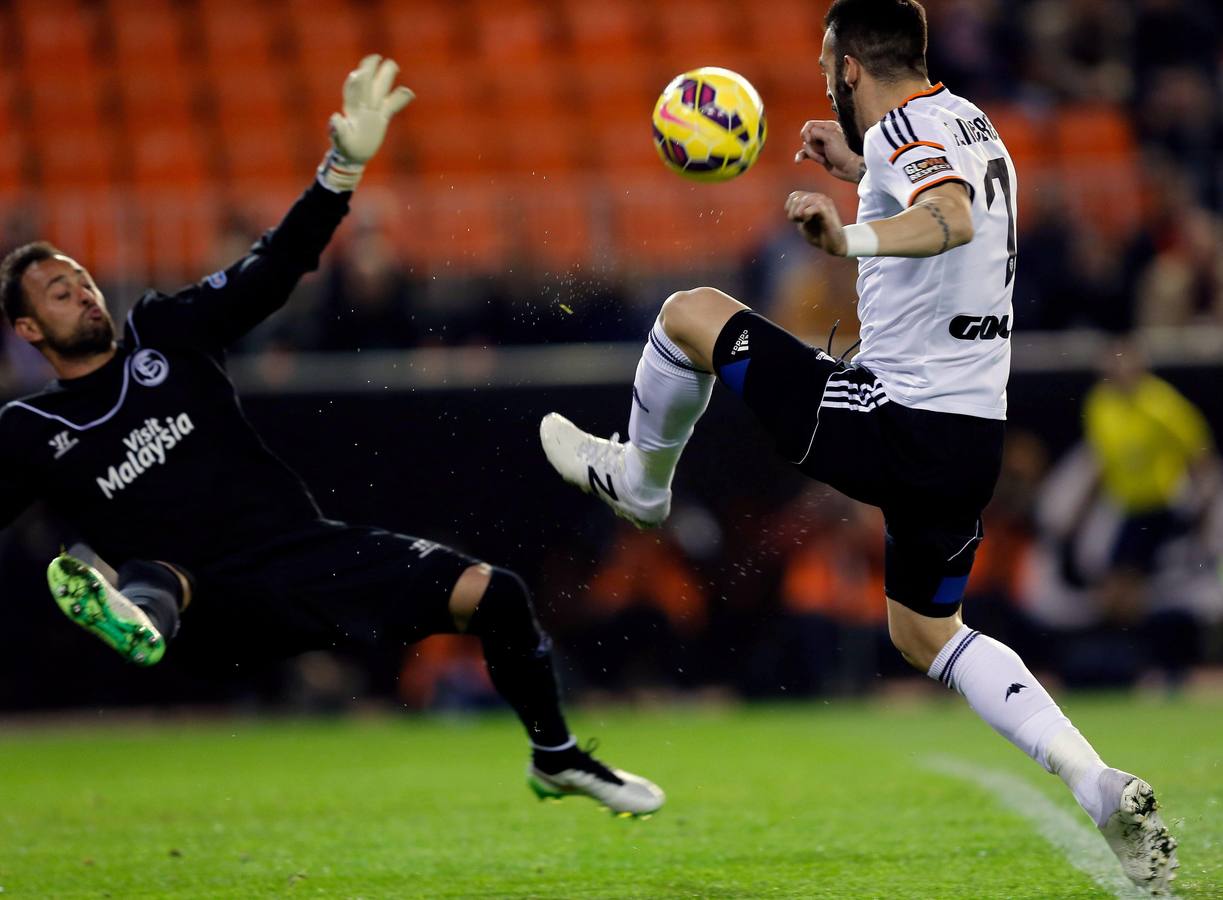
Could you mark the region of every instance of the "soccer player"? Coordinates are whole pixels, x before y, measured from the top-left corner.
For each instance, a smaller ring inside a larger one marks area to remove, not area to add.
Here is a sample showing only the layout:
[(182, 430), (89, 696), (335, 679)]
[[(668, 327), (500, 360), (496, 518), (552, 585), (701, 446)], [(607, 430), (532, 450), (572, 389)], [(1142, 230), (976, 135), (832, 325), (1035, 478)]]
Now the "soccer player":
[(756, 413), (783, 456), (805, 473), (885, 512), (886, 600), (891, 638), (905, 659), (937, 681), (962, 693), (979, 716), (1043, 767), (1061, 777), (1101, 831), (1133, 881), (1156, 889), (1166, 887), (1176, 866), (1174, 841), (1159, 818), (1151, 786), (1132, 775), (1107, 766), (1010, 648), (962, 624), (960, 602), (982, 532), (980, 518), (998, 477), (1003, 437), (1016, 254), (1016, 174), (1006, 149), (985, 112), (926, 77), (926, 13), (915, 0), (835, 0), (828, 11), (820, 64), (837, 121), (806, 122), (796, 160), (812, 159), (838, 178), (858, 184), (858, 223), (843, 227), (833, 202), (821, 193), (794, 191), (785, 202), (786, 213), (812, 245), (830, 254), (857, 258), (862, 350), (850, 364), (805, 344), (726, 294), (705, 286), (668, 297), (649, 336), (634, 379), (627, 443), (593, 437), (553, 412), (541, 422), (541, 441), (550, 463), (566, 479), (642, 527), (658, 526), (670, 512), (672, 473), (718, 378)]
[(14, 331), (48, 358), (59, 379), (44, 390), (0, 409), (0, 526), (39, 497), (85, 538), (93, 553), (119, 567), (114, 586), (82, 558), (62, 554), (49, 565), (48, 578), (55, 599), (69, 618), (139, 665), (160, 661), (184, 614), (188, 631), (211, 636), (204, 652), (218, 656), (236, 650), (295, 652), (347, 644), (404, 646), (434, 633), (465, 632), (480, 638), (492, 683), (521, 719), (532, 746), (527, 782), (540, 797), (586, 794), (619, 814), (650, 814), (663, 804), (664, 793), (648, 780), (604, 765), (576, 744), (560, 709), (549, 638), (538, 626), (528, 588), (518, 576), (430, 541), (325, 519), (302, 480), (270, 452), (245, 418), (225, 369), (225, 348), (284, 304), (303, 273), (316, 269), (321, 253), (346, 212), (365, 165), (383, 142), (389, 120), (414, 98), (406, 87), (391, 88), (398, 70), (395, 63), (372, 54), (346, 78), (342, 110), (330, 120), (331, 145), (313, 182), (280, 223), (235, 264), (171, 295), (149, 291), (133, 306), (120, 341), (101, 292), (84, 266), (43, 241), (19, 247), (0, 263), (0, 300)]

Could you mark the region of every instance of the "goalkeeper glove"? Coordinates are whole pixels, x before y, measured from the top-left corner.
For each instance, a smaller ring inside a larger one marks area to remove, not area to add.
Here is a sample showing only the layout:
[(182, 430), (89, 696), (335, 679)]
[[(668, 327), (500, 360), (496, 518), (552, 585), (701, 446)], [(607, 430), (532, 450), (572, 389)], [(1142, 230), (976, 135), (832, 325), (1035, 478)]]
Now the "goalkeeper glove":
[(383, 141), (390, 119), (414, 99), (414, 93), (403, 85), (390, 90), (398, 71), (397, 63), (374, 54), (365, 57), (356, 69), (349, 73), (343, 87), (343, 113), (332, 114), (330, 121), (331, 147), (318, 170), (318, 178), (326, 188), (338, 192), (352, 191), (361, 178), (365, 165), (376, 153)]

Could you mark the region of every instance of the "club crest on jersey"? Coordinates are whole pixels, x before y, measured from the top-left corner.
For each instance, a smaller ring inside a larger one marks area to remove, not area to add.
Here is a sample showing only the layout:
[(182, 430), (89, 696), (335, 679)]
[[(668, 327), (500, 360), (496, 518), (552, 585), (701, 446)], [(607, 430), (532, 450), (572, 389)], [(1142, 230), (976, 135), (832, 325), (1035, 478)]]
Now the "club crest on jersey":
[(79, 443), (79, 439), (74, 437), (66, 429), (55, 435), (48, 443), (55, 450), (54, 459), (59, 459), (70, 450)]
[(227, 274), (223, 269), (208, 276), (205, 280), (208, 285), (215, 289), (222, 289), (227, 283)]
[(141, 385), (145, 387), (155, 387), (163, 383), (168, 375), (169, 365), (165, 356), (156, 350), (146, 348), (138, 350), (133, 356), (130, 365), (133, 378)]
[(916, 183), (940, 172), (951, 170), (952, 167), (945, 156), (937, 156), (916, 161), (905, 166), (904, 171), (912, 183)]

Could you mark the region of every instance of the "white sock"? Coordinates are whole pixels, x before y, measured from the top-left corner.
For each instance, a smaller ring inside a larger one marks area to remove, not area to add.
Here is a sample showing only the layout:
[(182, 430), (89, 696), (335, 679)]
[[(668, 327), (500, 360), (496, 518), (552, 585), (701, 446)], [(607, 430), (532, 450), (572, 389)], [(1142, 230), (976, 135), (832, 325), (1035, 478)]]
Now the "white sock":
[(698, 370), (681, 350), (668, 337), (657, 320), (652, 328), (636, 371), (628, 433), (632, 450), (626, 455), (626, 473), (634, 496), (647, 503), (665, 497), (669, 492), (673, 476), (681, 454), (693, 431), (695, 424), (708, 405), (714, 380), (714, 374)]
[(975, 712), (1000, 734), (1049, 771), (1059, 775), (1070, 789), (1079, 803), (1099, 826), (1101, 816), (1098, 777), (1106, 766), (1010, 647), (963, 625), (940, 652), (928, 671), (928, 675), (962, 694)]

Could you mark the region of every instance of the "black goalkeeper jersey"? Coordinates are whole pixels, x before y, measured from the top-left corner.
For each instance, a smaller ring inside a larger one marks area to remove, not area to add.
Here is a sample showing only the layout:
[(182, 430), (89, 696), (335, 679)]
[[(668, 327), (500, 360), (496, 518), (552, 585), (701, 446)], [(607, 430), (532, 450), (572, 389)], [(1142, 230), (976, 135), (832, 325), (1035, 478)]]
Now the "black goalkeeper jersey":
[(0, 410), (0, 526), (6, 525), (33, 501), (42, 499), (114, 566), (133, 558), (165, 560), (200, 569), (322, 517), (314, 499), (300, 478), (269, 450), (246, 419), (225, 368), (225, 348), (285, 303), (300, 277), (318, 266), (319, 256), (348, 209), (350, 194), (336, 194), (316, 183), (301, 196), (278, 227), (266, 233), (242, 260), (172, 295), (148, 291), (131, 309), (117, 354), (103, 367), (83, 377), (55, 382), (41, 392), (9, 403)]

